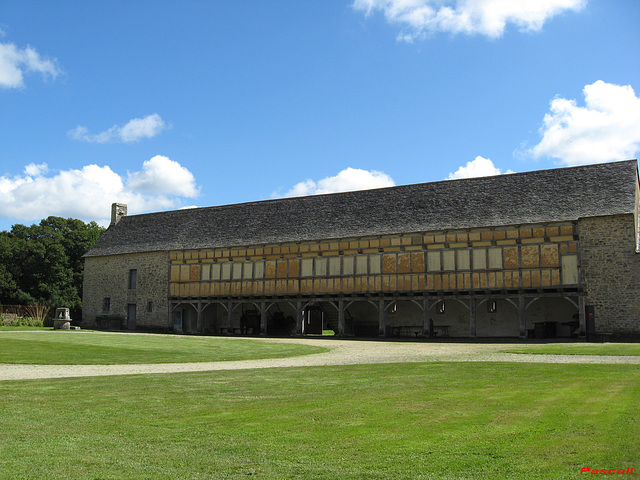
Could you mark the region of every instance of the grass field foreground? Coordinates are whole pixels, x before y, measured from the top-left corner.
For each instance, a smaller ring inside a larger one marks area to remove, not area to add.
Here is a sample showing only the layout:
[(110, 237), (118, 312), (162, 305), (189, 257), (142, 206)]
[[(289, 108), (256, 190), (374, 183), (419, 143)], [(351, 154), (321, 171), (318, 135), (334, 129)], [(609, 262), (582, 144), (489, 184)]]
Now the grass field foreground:
[(140, 335), (68, 331), (22, 331), (0, 332), (0, 363), (25, 364), (42, 364), (57, 365), (72, 364), (83, 365), (204, 362), (259, 359), (288, 357), (324, 352), (325, 348), (306, 345), (267, 342), (244, 338), (171, 335)]
[(505, 350), (503, 351), (509, 353), (532, 354), (571, 355), (595, 355), (618, 356), (640, 356), (640, 343), (551, 343), (542, 345), (524, 345), (520, 347)]
[(34, 326), (30, 326), (20, 325), (21, 326), (13, 325), (3, 325), (0, 321), (0, 332), (24, 331), (54, 331), (53, 327)]
[(498, 363), (427, 363), (293, 368), (159, 375), (0, 382), (0, 478), (109, 479), (228, 479), (251, 478), (274, 479), (557, 479), (580, 478), (580, 468), (640, 468), (640, 409), (640, 369), (636, 365), (520, 364)]

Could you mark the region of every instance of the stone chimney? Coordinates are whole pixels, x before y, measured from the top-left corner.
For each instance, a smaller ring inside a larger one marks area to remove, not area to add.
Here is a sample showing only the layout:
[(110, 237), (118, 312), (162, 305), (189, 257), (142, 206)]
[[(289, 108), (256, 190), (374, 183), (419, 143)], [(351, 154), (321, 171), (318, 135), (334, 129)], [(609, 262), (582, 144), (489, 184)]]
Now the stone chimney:
[(110, 226), (114, 226), (119, 222), (122, 217), (127, 215), (127, 204), (113, 203), (111, 207), (111, 221)]

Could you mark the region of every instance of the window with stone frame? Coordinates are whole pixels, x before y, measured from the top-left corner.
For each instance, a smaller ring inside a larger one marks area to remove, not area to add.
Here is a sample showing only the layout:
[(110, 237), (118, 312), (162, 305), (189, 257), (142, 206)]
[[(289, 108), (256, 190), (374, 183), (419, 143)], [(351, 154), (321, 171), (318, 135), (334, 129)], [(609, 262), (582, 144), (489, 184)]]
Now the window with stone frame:
[(128, 288), (131, 290), (135, 290), (137, 287), (137, 269), (130, 269), (129, 271), (129, 275)]
[(102, 308), (103, 312), (110, 312), (111, 308), (111, 304), (110, 297), (104, 297), (103, 299), (103, 303)]

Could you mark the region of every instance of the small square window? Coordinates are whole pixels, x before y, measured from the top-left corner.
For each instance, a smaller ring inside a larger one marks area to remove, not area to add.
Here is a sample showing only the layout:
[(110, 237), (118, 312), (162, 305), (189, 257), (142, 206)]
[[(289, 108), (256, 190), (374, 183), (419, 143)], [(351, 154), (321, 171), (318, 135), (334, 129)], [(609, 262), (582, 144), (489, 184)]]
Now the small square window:
[(242, 278), (242, 263), (237, 262), (233, 262), (232, 267), (232, 274), (233, 280), (241, 280)]
[(211, 278), (211, 266), (209, 265), (203, 265), (201, 269), (201, 279), (204, 281), (209, 281)]
[(488, 251), (488, 263), (489, 269), (502, 269), (502, 250), (499, 248), (489, 248)]
[(447, 271), (451, 271), (455, 270), (455, 252), (453, 251), (443, 251), (442, 254), (442, 270)]
[(334, 276), (339, 276), (341, 272), (340, 273), (341, 267), (341, 257), (331, 257), (333, 258), (329, 258), (329, 275)]
[(313, 275), (313, 259), (309, 258), (303, 258), (301, 262), (301, 276), (305, 277), (309, 277)]
[(354, 273), (354, 257), (352, 256), (346, 256), (344, 257), (343, 258), (343, 275), (353, 275)]
[(370, 255), (369, 260), (369, 274), (380, 274), (381, 272), (381, 260), (382, 256), (380, 255)]
[(254, 278), (259, 279), (263, 278), (264, 276), (264, 263), (263, 261), (259, 261), (254, 263)]
[(243, 265), (243, 279), (253, 279), (253, 262), (244, 262)]
[(439, 251), (428, 251), (427, 254), (427, 270), (431, 272), (432, 271), (441, 271), (441, 259)]
[[(364, 255), (360, 255), (356, 257), (356, 274), (361, 275), (367, 275), (368, 273), (368, 257)], [(378, 264), (379, 266), (379, 261)]]
[(210, 279), (214, 281), (220, 280), (221, 272), (221, 267), (220, 263), (213, 263), (211, 267), (211, 274)]
[(316, 258), (315, 261), (315, 275), (318, 276), (326, 276), (327, 274), (327, 259), (325, 258)]
[(226, 262), (221, 265), (221, 272), (222, 270), (221, 276), (222, 280), (230, 280), (231, 278), (231, 264), (230, 262)]

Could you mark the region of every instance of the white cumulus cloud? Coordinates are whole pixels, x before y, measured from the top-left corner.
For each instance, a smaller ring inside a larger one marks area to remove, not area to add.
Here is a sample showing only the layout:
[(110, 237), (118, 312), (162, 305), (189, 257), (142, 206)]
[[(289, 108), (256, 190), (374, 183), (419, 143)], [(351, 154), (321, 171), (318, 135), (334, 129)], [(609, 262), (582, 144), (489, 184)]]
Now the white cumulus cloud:
[(640, 100), (630, 85), (623, 86), (611, 84), (600, 80), (583, 88), (585, 106), (579, 106), (575, 100), (556, 98), (551, 101), (550, 112), (544, 116), (541, 132), (542, 138), (539, 144), (528, 151), (535, 158), (546, 156), (557, 158), (563, 165), (575, 165), (633, 158), (640, 149)]
[(194, 198), (200, 190), (196, 187), (193, 175), (178, 163), (165, 157), (157, 156), (144, 163), (141, 171), (129, 173), (127, 181), (108, 166), (86, 165), (79, 169), (64, 170), (47, 176), (49, 169), (46, 164), (30, 164), (26, 166), (24, 174), (12, 177), (8, 176), (0, 176), (0, 201), (3, 206), (3, 216), (20, 222), (37, 221), (51, 215), (76, 218), (86, 221), (95, 220), (104, 225), (109, 224), (110, 206), (113, 202), (127, 203), (129, 213), (136, 213), (181, 207), (183, 197)]
[[(308, 179), (293, 186), (288, 192), (284, 194), (284, 197), (291, 197), (332, 193), (390, 187), (395, 185), (393, 179), (385, 173), (377, 171), (370, 171), (348, 167), (340, 172), (335, 176), (326, 178), (316, 181)], [(273, 197), (281, 196), (274, 193)]]
[(178, 163), (164, 156), (157, 155), (152, 158), (144, 162), (142, 171), (134, 172), (129, 174), (127, 183), (127, 187), (135, 191), (154, 194), (174, 195), (192, 198), (197, 196), (199, 192), (193, 175), (189, 170)]
[(48, 171), (48, 166), (46, 163), (38, 164), (31, 163), (26, 166), (24, 170), (26, 175), (31, 176), (38, 176)]
[[(490, 159), (484, 158), (482, 156), (478, 156), (472, 161), (468, 161), (465, 166), (461, 166), (454, 173), (450, 173), (448, 179), (457, 179), (477, 177), (482, 177), (499, 175), (503, 173), (499, 168), (496, 167)], [(510, 169), (504, 173), (513, 173)]]
[(55, 79), (61, 72), (55, 60), (50, 60), (40, 56), (36, 50), (29, 46), (20, 48), (11, 43), (0, 43), (0, 88), (21, 88), (25, 86), (24, 81), (24, 77), (26, 73), (36, 72), (42, 74), (45, 78), (49, 76)]
[(586, 0), (354, 0), (353, 8), (369, 15), (375, 11), (383, 12), (388, 22), (399, 25), (402, 30), (398, 35), (399, 40), (410, 41), (435, 32), (448, 32), (454, 34), (479, 34), (494, 38), (500, 37), (510, 23), (525, 31), (539, 31), (547, 20), (566, 11), (578, 11), (584, 7)]
[(117, 141), (127, 143), (136, 142), (145, 138), (151, 138), (159, 134), (168, 127), (159, 115), (155, 113), (142, 118), (135, 118), (129, 121), (123, 126), (116, 125), (104, 131), (97, 134), (91, 134), (86, 126), (79, 126), (67, 132), (68, 136), (73, 139), (94, 143), (104, 143), (112, 141)]

